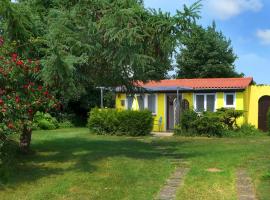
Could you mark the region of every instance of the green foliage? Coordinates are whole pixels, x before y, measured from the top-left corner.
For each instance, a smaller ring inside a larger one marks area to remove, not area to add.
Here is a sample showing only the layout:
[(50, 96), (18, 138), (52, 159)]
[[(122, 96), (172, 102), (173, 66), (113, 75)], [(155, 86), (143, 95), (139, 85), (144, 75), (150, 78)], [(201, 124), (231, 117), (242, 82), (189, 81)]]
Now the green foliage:
[(192, 124), (197, 134), (202, 135), (213, 136), (217, 136), (221, 137), (225, 129), (224, 125), (222, 122), (220, 115), (216, 114), (218, 113), (210, 112), (205, 112), (196, 119)]
[(88, 121), (88, 126), (90, 129), (92, 131), (98, 134), (116, 134), (116, 132), (120, 129), (118, 128), (120, 123), (118, 117), (118, 111), (114, 109), (103, 109), (101, 110), (97, 108), (95, 108), (91, 110), (90, 115)]
[(235, 71), (234, 64), (237, 57), (234, 53), (231, 45), (231, 41), (227, 39), (221, 32), (216, 31), (216, 27), (214, 23), (213, 25), (205, 29), (201, 26), (195, 25), (192, 27), (191, 31), (184, 34), (181, 47), (180, 48), (180, 52), (177, 58), (177, 66), (179, 70), (177, 76), (181, 78), (197, 78), (236, 77), (243, 76), (243, 74), (239, 74)]
[(226, 130), (223, 134), (224, 137), (242, 137), (257, 136), (261, 136), (265, 135), (264, 133), (259, 130), (254, 126), (250, 124), (243, 124), (241, 127), (237, 128), (234, 130)]
[[(244, 125), (240, 128), (237, 127), (236, 121), (239, 117), (243, 116), (243, 111), (222, 108), (215, 112), (205, 112), (198, 114), (192, 110), (188, 110), (184, 112), (181, 116), (180, 123), (174, 131), (175, 135), (190, 136), (200, 135), (213, 136), (217, 136), (219, 137), (233, 135), (233, 134), (240, 135), (246, 135), (250, 134), (257, 133), (253, 128), (246, 125)], [(251, 133), (247, 132), (251, 131)]]
[(63, 121), (58, 123), (60, 129), (61, 128), (70, 128), (75, 127), (73, 123), (70, 121), (66, 119), (66, 120)]
[(146, 135), (150, 133), (153, 127), (153, 118), (151, 112), (146, 110), (142, 111), (134, 111), (128, 110), (122, 111), (118, 111), (114, 109), (98, 109), (96, 108), (91, 110), (89, 119), (88, 120), (88, 126), (90, 130), (98, 134), (119, 135), (141, 136)]
[(231, 130), (234, 130), (232, 129), (238, 128), (237, 121), (237, 119), (243, 116), (244, 115), (244, 111), (240, 110), (231, 109), (227, 108), (222, 108), (217, 110), (217, 114), (219, 114), (223, 123)]
[(198, 115), (193, 109), (189, 109), (185, 111), (181, 114), (180, 121), (180, 126), (182, 130), (187, 131), (192, 129), (193, 128), (193, 124), (190, 122), (193, 122), (197, 120), (198, 119)]
[(66, 99), (76, 99), (87, 91), (88, 86), (112, 86), (126, 85), (129, 90), (133, 88), (134, 80), (138, 81), (159, 80), (165, 78), (171, 68), (171, 59), (176, 46), (181, 43), (182, 34), (189, 31), (191, 26), (199, 17), (198, 13), (201, 6), (198, 1), (190, 7), (184, 6), (184, 11), (177, 11), (176, 15), (172, 16), (168, 13), (164, 13), (159, 10), (146, 9), (141, 0), (101, 0), (67, 1), (52, 0), (48, 1), (32, 0), (20, 0), (15, 4), (5, 0), (3, 4), (3, 14), (1, 18), (4, 24), (3, 29), (5, 38), (11, 42), (15, 41), (15, 47), (22, 49), (21, 53), (40, 58), (44, 67), (42, 74), (43, 80), (49, 85), (54, 87), (60, 95), (64, 95)]
[(60, 105), (58, 101), (49, 93), (49, 88), (43, 85), (39, 78), (40, 70), (39, 62), (34, 60), (20, 58), (17, 54), (7, 55), (0, 51), (0, 100), (0, 140), (4, 140), (7, 135), (15, 133), (20, 133), (20, 147), (22, 151), (27, 152), (30, 146), (32, 129), (31, 128), (33, 117), (37, 111), (47, 111), (50, 109), (58, 109)]
[(142, 136), (150, 134), (153, 128), (153, 117), (151, 112), (147, 110), (141, 111), (137, 111), (128, 110), (119, 112), (118, 111), (119, 128), (119, 132), (122, 134), (133, 136)]
[(39, 128), (37, 129), (50, 130), (57, 129), (59, 126), (57, 119), (51, 116), (49, 113), (37, 112), (34, 117), (33, 121), (34, 127)]

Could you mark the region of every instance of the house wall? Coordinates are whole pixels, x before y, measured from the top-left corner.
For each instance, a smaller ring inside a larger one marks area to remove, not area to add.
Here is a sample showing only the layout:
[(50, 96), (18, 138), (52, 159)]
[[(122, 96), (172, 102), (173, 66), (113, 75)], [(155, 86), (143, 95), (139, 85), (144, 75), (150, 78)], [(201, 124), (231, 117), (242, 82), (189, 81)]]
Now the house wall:
[[(165, 93), (157, 93), (156, 96), (157, 99), (156, 104), (157, 102), (156, 109), (156, 113), (157, 114), (153, 115), (154, 119), (154, 124), (153, 131), (166, 131), (166, 97)], [(125, 110), (127, 105), (126, 98), (126, 94), (122, 93), (118, 93), (116, 96), (116, 109), (123, 110)], [(160, 118), (161, 116), (162, 118), (162, 122), (160, 127), (159, 128), (158, 122)], [(125, 105), (123, 106), (121, 105), (121, 101), (123, 100), (125, 101)], [(134, 99), (137, 101), (137, 98)]]
[(245, 103), (246, 119), (245, 117), (246, 122), (247, 122), (253, 125), (258, 128), (258, 105), (259, 99), (264, 96), (270, 96), (270, 86), (268, 85), (261, 86), (251, 85), (253, 86), (249, 86), (245, 94)]
[[(120, 110), (122, 110), (126, 109), (126, 94), (122, 93), (117, 93), (116, 98), (116, 103), (115, 101), (116, 105), (116, 108)], [(122, 99), (124, 102), (125, 100), (125, 104), (123, 107), (121, 104)]]
[[(252, 86), (246, 90), (242, 92), (236, 92), (236, 98), (235, 96), (236, 105), (235, 109), (238, 110), (244, 110), (245, 112), (244, 117), (240, 118), (237, 122), (239, 126), (245, 122), (247, 122), (253, 124), (257, 127), (258, 112), (258, 106), (257, 105), (257, 109), (257, 110), (252, 107), (254, 107), (254, 103), (250, 103), (255, 101), (257, 101), (256, 106), (258, 102), (259, 97), (255, 98), (253, 94), (251, 99), (250, 97), (252, 92), (252, 94), (257, 92), (257, 96), (260, 96), (260, 94), (265, 94), (265, 90), (268, 90), (270, 96), (270, 87), (269, 85), (268, 89), (264, 89), (258, 90)], [(157, 100), (156, 115), (152, 115), (154, 116), (154, 127), (153, 131), (166, 131), (166, 94), (164, 93), (157, 93), (156, 96)], [(122, 93), (118, 93), (116, 96), (116, 108), (120, 110), (122, 110), (126, 109), (126, 94)], [(225, 103), (224, 96), (224, 92), (217, 92), (216, 95), (216, 109), (218, 109), (224, 107)], [(189, 103), (190, 108), (194, 107), (193, 101), (194, 95), (194, 93), (183, 93), (182, 95), (183, 99), (186, 99)], [(162, 116), (162, 119), (161, 130), (159, 130), (158, 121)], [(121, 104), (121, 100), (125, 100), (125, 104), (123, 107)], [(255, 117), (255, 114), (253, 113), (257, 113)]]
[[(237, 110), (244, 110), (244, 117), (242, 117), (237, 120), (237, 124), (240, 125), (242, 125), (245, 121), (247, 115), (245, 107), (245, 95), (248, 94), (247, 89), (246, 91), (240, 92), (236, 92), (236, 96), (235, 99), (236, 103), (235, 108)], [(221, 108), (225, 106), (224, 92), (217, 92), (216, 95), (216, 109), (217, 109)], [(190, 108), (193, 108), (194, 106), (194, 102), (193, 97), (194, 99), (194, 93), (184, 93), (183, 95), (183, 99), (185, 99), (189, 102), (190, 106)], [(247, 101), (246, 104), (248, 104)]]

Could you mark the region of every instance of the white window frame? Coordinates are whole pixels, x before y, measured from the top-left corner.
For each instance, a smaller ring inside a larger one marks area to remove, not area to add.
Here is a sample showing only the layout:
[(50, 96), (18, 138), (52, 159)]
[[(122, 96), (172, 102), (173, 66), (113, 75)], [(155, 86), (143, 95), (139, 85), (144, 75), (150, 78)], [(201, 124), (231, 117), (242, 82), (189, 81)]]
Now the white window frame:
[(153, 95), (155, 96), (155, 112), (153, 113), (152, 111), (152, 115), (157, 115), (158, 111), (158, 101), (157, 94), (145, 94), (145, 102), (144, 100), (145, 106), (144, 105), (145, 109), (148, 109), (148, 96)]
[[(224, 107), (227, 108), (235, 108), (236, 106), (236, 93), (234, 92), (229, 92), (227, 93), (228, 92), (224, 93)], [(233, 105), (229, 105), (225, 104), (228, 103), (226, 101), (227, 95), (233, 95)]]
[(194, 108), (195, 112), (200, 113), (202, 112), (197, 111), (197, 107), (196, 98), (197, 95), (203, 95), (204, 97), (204, 111), (207, 111), (207, 95), (214, 95), (214, 112), (216, 112), (217, 102), (217, 97), (216, 93), (194, 93), (193, 96)]

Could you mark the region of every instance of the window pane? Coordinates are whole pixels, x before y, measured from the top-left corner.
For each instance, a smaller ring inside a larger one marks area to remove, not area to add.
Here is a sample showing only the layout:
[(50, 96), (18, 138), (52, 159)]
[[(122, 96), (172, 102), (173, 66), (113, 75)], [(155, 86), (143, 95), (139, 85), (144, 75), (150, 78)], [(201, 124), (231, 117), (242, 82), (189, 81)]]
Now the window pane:
[(139, 110), (143, 110), (144, 108), (144, 97), (142, 96), (137, 96), (139, 108)]
[(133, 100), (134, 98), (132, 96), (128, 96), (127, 99), (127, 108), (130, 109), (132, 108)]
[(156, 113), (156, 99), (155, 95), (149, 95), (148, 98), (148, 108), (152, 113)]
[(207, 111), (214, 112), (215, 108), (215, 95), (207, 95)]
[(204, 110), (204, 95), (196, 95), (196, 108), (197, 112), (203, 112)]
[(231, 94), (227, 94), (226, 97), (226, 105), (229, 106), (233, 106), (234, 104), (234, 95)]

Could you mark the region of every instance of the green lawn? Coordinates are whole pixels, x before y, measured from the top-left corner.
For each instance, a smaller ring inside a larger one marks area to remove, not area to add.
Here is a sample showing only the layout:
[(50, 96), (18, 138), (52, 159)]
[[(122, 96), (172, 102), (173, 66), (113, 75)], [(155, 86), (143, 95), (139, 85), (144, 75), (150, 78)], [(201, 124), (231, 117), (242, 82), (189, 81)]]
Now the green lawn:
[[(100, 136), (91, 135), (87, 129), (79, 128), (75, 129), (65, 129), (53, 131), (39, 131), (34, 133), (32, 147), (35, 153), (27, 156), (18, 156), (6, 172), (6, 182), (0, 186), (0, 200), (31, 199), (37, 200), (42, 199), (115, 199), (138, 200), (143, 199), (148, 200), (154, 197), (176, 167), (171, 161), (175, 158), (183, 159), (180, 165), (191, 168), (185, 180), (184, 188), (178, 190), (177, 199), (220, 199), (226, 199), (231, 200), (236, 199), (235, 180), (235, 171), (238, 167), (247, 169), (255, 184), (258, 197), (262, 199), (270, 199), (270, 137), (264, 137), (244, 139), (218, 139), (173, 137), (164, 139), (147, 137), (138, 138), (122, 137)], [(207, 168), (218, 168), (224, 171), (218, 173), (206, 172)], [(165, 150), (167, 154), (163, 154)]]

